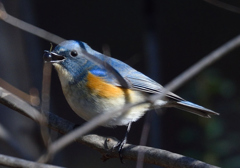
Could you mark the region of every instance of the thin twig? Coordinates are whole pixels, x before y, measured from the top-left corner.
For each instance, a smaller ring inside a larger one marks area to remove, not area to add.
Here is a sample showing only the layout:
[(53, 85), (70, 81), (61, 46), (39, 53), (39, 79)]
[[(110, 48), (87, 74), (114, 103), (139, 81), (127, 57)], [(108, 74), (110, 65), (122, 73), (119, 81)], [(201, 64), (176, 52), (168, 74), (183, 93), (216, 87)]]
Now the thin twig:
[(20, 113), (25, 116), (29, 117), (30, 118), (38, 123), (40, 123), (42, 121), (46, 121), (44, 116), (41, 115), (41, 113), (24, 101), (1, 87), (0, 88), (0, 103), (1, 103), (10, 108)]
[(167, 85), (166, 86), (164, 91), (163, 94), (156, 94), (150, 97), (149, 100), (149, 101), (154, 102), (159, 99), (160, 99), (169, 91), (173, 91), (180, 87), (181, 86), (186, 82), (203, 70), (224, 56), (228, 53), (232, 51), (240, 46), (240, 35), (238, 35), (231, 40), (221, 46), (206, 56), (196, 63), (179, 75)]
[(41, 109), (43, 112), (48, 111), (49, 111), (50, 103), (50, 91), (51, 77), (52, 67), (52, 63), (48, 62), (46, 62), (44, 63), (43, 72), (42, 89), (42, 96)]
[(14, 157), (4, 155), (0, 154), (0, 165), (11, 167), (17, 168), (15, 167), (22, 168), (61, 168), (63, 167), (56, 166), (45, 164), (38, 163), (31, 161), (29, 161), (21, 159)]
[(52, 42), (56, 44), (57, 44), (65, 40), (65, 39), (62, 38), (54, 34), (48, 32), (42, 29), (32, 25), (28, 23), (14, 17), (10, 15), (5, 11), (4, 6), (1, 2), (0, 4), (0, 19), (1, 19), (9, 24), (14, 26), (20, 29), (37, 36), (44, 39)]
[[(50, 88), (51, 80), (52, 64), (49, 62), (45, 62), (43, 68), (43, 72), (42, 89), (42, 93), (41, 110), (42, 114), (46, 116), (46, 118), (49, 118), (46, 112), (50, 111), (49, 110), (50, 104)], [(40, 128), (43, 141), (46, 147), (48, 147), (49, 146), (51, 142), (51, 138), (49, 134), (48, 129), (44, 124), (40, 124), (41, 126)]]
[[(145, 119), (141, 135), (140, 139), (140, 143), (139, 144), (143, 146), (145, 146), (147, 143), (149, 132), (151, 124), (150, 124), (152, 113), (148, 113), (145, 115), (147, 115)], [(145, 153), (139, 152), (137, 157), (136, 168), (143, 168), (144, 158), (145, 157), (144, 154)]]
[(10, 84), (4, 80), (0, 78), (0, 86), (4, 88), (9, 91), (15, 95), (19, 97), (28, 103), (31, 104), (31, 95), (28, 94), (18, 89)]
[(216, 0), (203, 0), (213, 5), (226, 10), (236, 13), (240, 14), (240, 8), (226, 3)]

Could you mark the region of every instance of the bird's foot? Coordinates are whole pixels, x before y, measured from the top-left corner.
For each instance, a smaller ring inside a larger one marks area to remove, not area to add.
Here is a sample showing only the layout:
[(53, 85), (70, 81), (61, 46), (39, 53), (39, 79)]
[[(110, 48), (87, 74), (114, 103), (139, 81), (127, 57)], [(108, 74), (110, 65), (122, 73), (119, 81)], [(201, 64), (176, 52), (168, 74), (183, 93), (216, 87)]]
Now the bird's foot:
[(123, 161), (123, 157), (122, 153), (123, 147), (126, 143), (126, 142), (125, 138), (123, 141), (117, 143), (114, 147), (115, 150), (117, 147), (119, 156), (121, 163), (125, 164), (124, 163)]

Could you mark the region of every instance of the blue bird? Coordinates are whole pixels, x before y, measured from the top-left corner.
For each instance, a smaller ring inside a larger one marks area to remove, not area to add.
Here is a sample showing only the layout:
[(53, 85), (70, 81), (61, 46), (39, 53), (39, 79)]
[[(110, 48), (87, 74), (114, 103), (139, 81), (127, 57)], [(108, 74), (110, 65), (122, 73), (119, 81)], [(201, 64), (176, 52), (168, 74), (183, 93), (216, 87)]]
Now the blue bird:
[[(132, 103), (137, 103), (146, 100), (147, 96), (151, 94), (161, 94), (164, 88), (158, 83), (124, 63), (116, 59), (104, 55), (94, 50), (84, 42), (72, 40), (61, 42), (52, 52), (48, 51), (45, 51), (44, 58), (46, 60), (52, 62), (58, 74), (61, 84), (63, 92), (68, 103), (74, 112), (82, 118), (86, 120), (90, 120), (100, 114), (115, 111), (122, 108), (127, 104)], [(174, 107), (203, 117), (210, 118), (211, 115), (219, 115), (218, 113), (185, 100), (172, 92), (168, 92), (164, 98), (160, 99), (153, 103), (147, 102), (143, 104), (133, 107), (126, 112), (125, 113), (117, 114), (108, 121), (104, 126), (112, 127), (115, 126), (128, 125), (128, 132), (130, 129), (131, 123), (136, 121), (144, 115), (146, 111), (156, 108), (169, 107)], [(126, 85), (120, 80), (103, 65), (105, 62), (112, 67), (115, 73), (121, 76), (127, 83)], [(127, 131), (125, 138), (119, 145), (119, 150), (120, 152), (127, 139)], [(88, 54), (92, 56), (103, 63), (102, 65), (93, 60), (88, 58)]]

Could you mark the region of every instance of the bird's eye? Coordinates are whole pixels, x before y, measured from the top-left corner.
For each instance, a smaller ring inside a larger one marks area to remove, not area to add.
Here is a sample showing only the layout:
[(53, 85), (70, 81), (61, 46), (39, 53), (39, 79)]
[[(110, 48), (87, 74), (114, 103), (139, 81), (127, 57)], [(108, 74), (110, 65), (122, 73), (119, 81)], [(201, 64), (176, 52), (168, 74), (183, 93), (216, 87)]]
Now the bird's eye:
[(71, 53), (71, 56), (76, 57), (78, 54), (76, 50), (72, 50), (74, 51), (71, 51), (70, 55)]

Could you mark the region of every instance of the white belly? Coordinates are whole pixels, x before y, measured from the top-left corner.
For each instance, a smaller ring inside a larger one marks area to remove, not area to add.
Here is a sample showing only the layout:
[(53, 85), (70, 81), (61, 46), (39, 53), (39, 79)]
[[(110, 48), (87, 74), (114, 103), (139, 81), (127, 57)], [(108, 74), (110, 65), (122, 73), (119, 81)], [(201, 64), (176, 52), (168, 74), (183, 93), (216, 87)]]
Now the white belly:
[[(73, 111), (77, 114), (82, 118), (88, 121), (89, 120), (93, 118), (102, 113), (106, 113), (115, 111), (121, 109), (128, 103), (135, 103), (139, 102), (144, 101), (145, 97), (142, 92), (135, 91), (130, 95), (126, 98), (126, 97), (113, 98), (115, 99), (98, 98), (100, 97), (95, 95), (90, 95), (87, 90), (75, 91), (71, 88), (63, 88), (63, 91), (68, 102)], [(130, 122), (132, 122), (136, 121), (141, 117), (143, 116), (145, 112), (149, 109), (150, 105), (149, 103), (146, 103), (132, 108), (126, 112), (119, 114), (114, 115), (104, 126), (126, 125)], [(131, 100), (131, 102), (128, 101)]]

